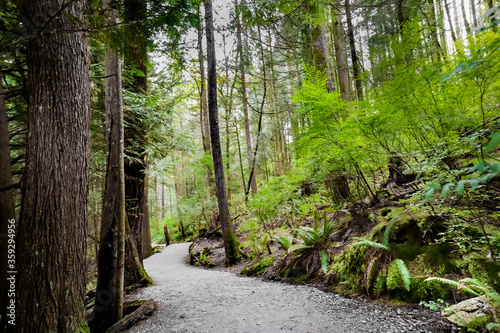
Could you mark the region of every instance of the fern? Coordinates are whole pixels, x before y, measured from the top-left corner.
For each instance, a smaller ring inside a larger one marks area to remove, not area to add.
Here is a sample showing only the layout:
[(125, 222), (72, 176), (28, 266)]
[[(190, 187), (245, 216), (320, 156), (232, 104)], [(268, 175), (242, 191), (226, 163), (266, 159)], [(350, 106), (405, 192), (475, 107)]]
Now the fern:
[(292, 245), (293, 239), (291, 236), (279, 236), (277, 237), (273, 237), (274, 240), (281, 245), (281, 246), (287, 253), (291, 246)]
[(442, 283), (447, 285), (453, 288), (458, 290), (459, 289), (473, 296), (479, 296), (479, 293), (470, 288), (466, 286), (462, 285), (462, 283), (452, 280), (436, 277), (430, 277), (423, 281), (427, 282), (431, 282), (434, 281)]
[(386, 285), (386, 274), (383, 273), (385, 272), (381, 272), (377, 277), (376, 282), (374, 288), (374, 293), (377, 295), (379, 295), (383, 293), (385, 289)]
[(396, 218), (392, 218), (388, 225), (386, 226), (383, 237), (382, 244), (388, 248), (389, 248), (389, 240), (390, 234), (395, 223), (396, 222)]
[(325, 275), (327, 274), (328, 270), (327, 271), (328, 263), (328, 255), (323, 249), (321, 252), (321, 259), (322, 269)]
[(356, 243), (352, 243), (351, 246), (355, 246), (364, 245), (375, 248), (383, 249), (387, 251), (389, 251), (389, 247), (379, 243), (371, 241), (368, 240), (360, 237), (352, 237), (357, 241)]
[(400, 259), (395, 259), (397, 260), (392, 261), (388, 269), (387, 286), (389, 290), (393, 290), (403, 288), (409, 291), (411, 287), (411, 274), (409, 270), (404, 261)]

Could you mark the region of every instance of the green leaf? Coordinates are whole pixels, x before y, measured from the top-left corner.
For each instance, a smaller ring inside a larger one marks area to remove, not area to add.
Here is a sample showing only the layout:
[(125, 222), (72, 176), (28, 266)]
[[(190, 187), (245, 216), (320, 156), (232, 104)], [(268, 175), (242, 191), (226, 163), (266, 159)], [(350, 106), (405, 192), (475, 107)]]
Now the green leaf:
[(456, 187), (457, 192), (459, 195), (463, 195), (464, 191), (464, 187), (466, 182), (467, 182), (466, 180), (462, 180), (457, 183), (457, 189)]
[(472, 189), (478, 188), (476, 187), (479, 185), (479, 181), (478, 178), (473, 178), (469, 180), (469, 183)]
[(445, 197), (448, 192), (451, 186), (455, 186), (455, 184), (453, 183), (448, 183), (444, 185), (442, 191), (441, 195)]
[(478, 172), (483, 173), (486, 168), (485, 163), (482, 161), (480, 161), (480, 162), (469, 169), (469, 172), (473, 172), (477, 170)]
[(441, 188), (441, 185), (438, 183), (432, 183), (427, 186), (430, 188), (436, 190)]
[(500, 328), (500, 324), (496, 323), (488, 323), (486, 326), (486, 328), (490, 331), (495, 328)]
[(435, 190), (434, 189), (430, 189), (425, 195), (425, 201), (431, 200), (430, 199), (434, 193)]
[(358, 237), (354, 237), (352, 238), (358, 241), (356, 243), (352, 243), (351, 246), (365, 245), (371, 247), (382, 249), (389, 251), (389, 248), (386, 246), (382, 244), (370, 241), (363, 238)]
[(495, 132), (497, 133), (494, 133), (489, 136), (491, 139), (490, 141), (485, 148), (487, 152), (491, 151), (497, 147), (500, 143), (500, 132)]
[(392, 261), (388, 268), (387, 287), (389, 290), (393, 290), (403, 288), (409, 291), (411, 287), (411, 274), (409, 270), (404, 261), (400, 259), (395, 259), (397, 260)]
[(328, 261), (328, 257), (327, 253), (323, 250), (321, 252), (321, 259), (322, 269), (325, 275), (327, 274)]

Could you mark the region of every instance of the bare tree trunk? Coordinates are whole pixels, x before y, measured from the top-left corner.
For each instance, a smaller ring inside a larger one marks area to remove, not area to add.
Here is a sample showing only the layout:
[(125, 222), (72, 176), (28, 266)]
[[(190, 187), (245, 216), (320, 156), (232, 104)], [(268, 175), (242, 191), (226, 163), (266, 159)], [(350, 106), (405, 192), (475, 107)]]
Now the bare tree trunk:
[(470, 8), (472, 16), (473, 21), (473, 25), (475, 29), (478, 26), (477, 17), (476, 11), (475, 0), (470, 0)]
[(359, 66), (359, 62), (356, 50), (354, 34), (352, 23), (351, 10), (350, 4), (349, 0), (345, 0), (346, 19), (347, 23), (349, 43), (351, 52), (351, 58), (353, 69), (353, 73), (356, 91), (357, 96), (358, 100), (363, 100), (363, 94), (362, 81), (360, 75), (361, 74)]
[(17, 285), (16, 332), (79, 332), (80, 326), (85, 324), (85, 314), (87, 235), (90, 141), (90, 59), (89, 46), (81, 25), (88, 1), (73, 1), (64, 5), (57, 0), (25, 1), (18, 2), (26, 31), (38, 31), (42, 23), (47, 23), (43, 31), (30, 39), (27, 48), (28, 76), (27, 80), (28, 110), (28, 127), (26, 161), (22, 204), (16, 240), (18, 265), (16, 281)]
[[(253, 152), (252, 146), (252, 142), (250, 126), (250, 122), (248, 106), (248, 101), (246, 83), (245, 61), (245, 57), (243, 48), (242, 29), (240, 17), (240, 13), (239, 6), (237, 0), (235, 1), (236, 13), (237, 11), (236, 19), (237, 37), (239, 53), (240, 53), (240, 67), (241, 91), (243, 107), (245, 130), (246, 145), (247, 149), (249, 169), (252, 170), (253, 166), (252, 152)], [(250, 180), (250, 187), (252, 192), (252, 196), (257, 193), (256, 176), (255, 171)]]
[[(94, 310), (95, 315), (93, 332), (103, 332), (123, 317), (124, 264), (125, 256), (125, 190), (124, 167), (124, 140), (122, 95), (121, 62), (114, 50), (108, 46), (105, 58), (105, 80), (106, 138), (107, 152), (105, 189), (103, 199), (103, 210), (101, 224), (100, 241), (98, 261), (98, 274), (95, 305)], [(110, 0), (105, 0), (104, 5), (108, 18), (108, 24), (117, 24), (117, 10), (111, 8)]]
[(470, 34), (471, 30), (471, 28), (467, 19), (465, 8), (464, 0), (461, 0), (461, 4), (462, 14), (464, 22), (465, 27), (467, 34)]
[(162, 181), (161, 186), (161, 219), (163, 220), (165, 216), (165, 185)]
[(219, 213), (224, 239), (226, 258), (226, 265), (233, 265), (238, 261), (239, 253), (238, 242), (229, 223), (230, 219), (230, 215), (227, 197), (221, 148), (220, 145), (218, 112), (217, 105), (217, 79), (214, 35), (213, 26), (212, 5), (211, 0), (204, 2), (205, 8), (206, 34), (207, 40), (208, 80), (208, 101), (211, 139), (216, 191), (218, 202)]
[(457, 37), (455, 34), (451, 18), (448, 2), (447, 0), (444, 0), (444, 6), (446, 13), (449, 25), (450, 25), (450, 30), (452, 38), (452, 39), (455, 43), (457, 41)]
[[(150, 221), (149, 209), (146, 209), (143, 216), (142, 221), (142, 252), (144, 256), (144, 258), (146, 258), (152, 255), (153, 253), (151, 242)], [(144, 200), (148, 203), (148, 195), (149, 191), (147, 189), (145, 192), (145, 196)], [(149, 177), (146, 176), (145, 179), (146, 182), (145, 187), (148, 187)]]
[(339, 80), (339, 85), (341, 96), (346, 100), (351, 100), (351, 96), (348, 73), (347, 52), (346, 47), (344, 41), (344, 33), (342, 27), (341, 14), (339, 10), (340, 6), (340, 0), (335, 0), (331, 10), (332, 12), (333, 25), (334, 37), (335, 53), (337, 65), (337, 69)]
[[(13, 259), (15, 255), (14, 233), (16, 224), (15, 217), (15, 210), (13, 189), (8, 189), (12, 184), (12, 175), (9, 134), (7, 111), (6, 102), (2, 82), (2, 73), (0, 67), (0, 235), (4, 236), (0, 238), (0, 311), (1, 320), (0, 323), (0, 332), (5, 332), (8, 326), (7, 320), (11, 319), (7, 317), (8, 297), (7, 293), (8, 289), (8, 271), (16, 271), (15, 267), (10, 268), (8, 258)], [(13, 239), (9, 247), (9, 239)], [(15, 266), (15, 261), (9, 262)], [(9, 235), (9, 229), (13, 230)]]
[[(205, 153), (210, 153), (211, 149), (210, 136), (210, 129), (208, 111), (206, 88), (206, 81), (204, 63), (203, 49), (202, 45), (203, 31), (202, 23), (200, 20), (200, 25), (198, 29), (198, 42), (197, 46), (198, 52), (198, 57), (200, 69), (200, 125), (202, 133), (203, 148)], [(207, 179), (209, 187), (212, 188), (214, 184), (213, 172), (212, 172), (211, 168), (207, 166)]]
[(159, 232), (159, 205), (158, 186), (158, 177), (159, 176), (155, 175), (154, 184), (155, 182), (155, 199), (154, 204), (155, 222), (155, 227), (157, 232)]

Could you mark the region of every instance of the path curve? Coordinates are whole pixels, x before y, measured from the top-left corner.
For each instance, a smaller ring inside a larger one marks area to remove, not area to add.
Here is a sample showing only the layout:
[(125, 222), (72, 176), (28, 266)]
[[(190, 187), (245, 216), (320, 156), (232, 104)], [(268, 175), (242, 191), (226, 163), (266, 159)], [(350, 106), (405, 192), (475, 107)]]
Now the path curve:
[[(254, 278), (240, 277), (230, 273), (193, 267), (186, 263), (189, 243), (170, 245), (160, 253), (156, 254), (144, 261), (146, 270), (154, 280), (155, 285), (141, 290), (127, 298), (154, 298), (158, 307), (157, 313), (128, 331), (130, 333), (162, 332), (183, 333), (209, 333), (236, 332), (240, 333), (305, 332), (379, 332), (383, 333), (398, 332), (437, 332), (435, 325), (436, 314), (428, 310), (414, 310), (409, 313), (396, 309), (389, 310), (383, 306), (367, 303), (360, 299), (348, 299), (336, 294), (328, 293), (306, 286), (296, 286), (275, 282), (269, 282)], [(432, 321), (435, 328), (429, 328)]]

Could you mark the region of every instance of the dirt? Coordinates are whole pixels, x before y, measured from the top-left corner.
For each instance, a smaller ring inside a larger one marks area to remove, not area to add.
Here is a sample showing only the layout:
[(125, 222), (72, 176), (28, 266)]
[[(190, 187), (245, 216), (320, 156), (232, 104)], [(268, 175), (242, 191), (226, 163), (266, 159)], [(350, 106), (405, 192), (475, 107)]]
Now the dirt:
[(452, 332), (457, 331), (435, 311), (420, 308), (402, 307), (390, 307), (369, 303), (360, 298), (351, 299), (307, 286), (296, 286), (254, 278), (241, 277), (229, 272), (190, 266), (187, 261), (189, 243), (170, 245), (160, 253), (155, 255), (144, 261), (146, 270), (154, 280), (155, 285), (128, 296), (129, 299), (152, 298), (157, 302), (158, 310), (156, 314), (126, 332), (132, 333), (147, 332), (252, 332), (278, 332), (282, 331), (303, 332), (395, 332)]

